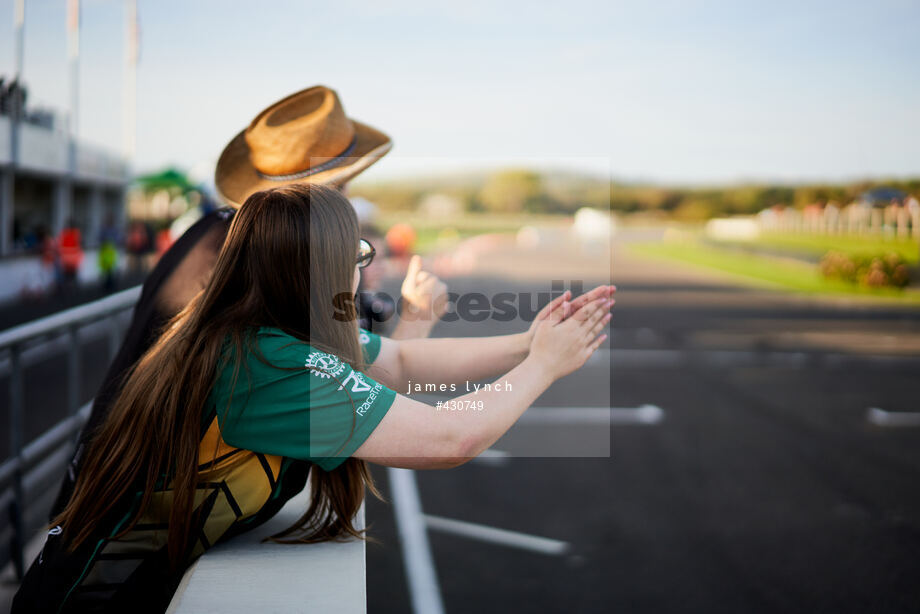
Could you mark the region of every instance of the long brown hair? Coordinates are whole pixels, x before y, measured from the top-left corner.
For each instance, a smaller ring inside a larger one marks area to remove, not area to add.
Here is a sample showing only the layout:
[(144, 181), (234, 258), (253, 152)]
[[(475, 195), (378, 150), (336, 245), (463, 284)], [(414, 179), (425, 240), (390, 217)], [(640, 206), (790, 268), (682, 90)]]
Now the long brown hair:
[[(346, 198), (335, 190), (316, 185), (294, 185), (253, 193), (235, 215), (208, 284), (165, 327), (160, 337), (132, 369), (105, 420), (94, 434), (69, 504), (51, 524), (60, 525), (71, 551), (87, 539), (120, 498), (143, 488), (140, 509), (115, 537), (128, 533), (151, 503), (152, 494), (168, 479), (174, 495), (168, 523), (168, 555), (173, 566), (180, 566), (190, 552), (201, 435), (201, 422), (215, 378), (225, 340), (230, 338), (237, 365), (244, 351), (253, 350), (251, 331), (260, 326), (275, 327), (319, 349), (336, 354), (356, 369), (364, 368), (353, 302), (345, 299), (351, 295), (359, 236), (356, 215)], [(363, 500), (365, 487), (382, 500), (364, 460), (350, 458), (329, 473), (314, 465), (311, 470), (312, 496), (307, 511), (294, 526), (270, 538), (278, 541), (308, 543), (365, 535), (351, 523)]]

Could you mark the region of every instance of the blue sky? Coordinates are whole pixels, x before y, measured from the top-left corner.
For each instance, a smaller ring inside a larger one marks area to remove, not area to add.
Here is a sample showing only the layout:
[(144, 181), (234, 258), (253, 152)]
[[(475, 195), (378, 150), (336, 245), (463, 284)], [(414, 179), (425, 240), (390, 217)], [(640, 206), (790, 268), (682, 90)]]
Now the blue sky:
[[(338, 90), (349, 115), (383, 129), (394, 138), (394, 151), (369, 172), (369, 178), (427, 169), (518, 160), (610, 172), (615, 178), (680, 183), (731, 182), (749, 180), (831, 180), (919, 174), (920, 162), (920, 2), (583, 2), (521, 3), (408, 1), (364, 3), (351, 0), (331, 2), (192, 0), (139, 0), (141, 47), (138, 69), (138, 170), (176, 164), (207, 176), (223, 145), (266, 105), (300, 88), (321, 82)], [(117, 150), (122, 142), (121, 99), (125, 9), (119, 0), (82, 1), (79, 131), (82, 139)], [(26, 0), (25, 76), (32, 102), (66, 110), (69, 102), (65, 0)], [(2, 0), (0, 7), (0, 75), (13, 72), (12, 0)]]

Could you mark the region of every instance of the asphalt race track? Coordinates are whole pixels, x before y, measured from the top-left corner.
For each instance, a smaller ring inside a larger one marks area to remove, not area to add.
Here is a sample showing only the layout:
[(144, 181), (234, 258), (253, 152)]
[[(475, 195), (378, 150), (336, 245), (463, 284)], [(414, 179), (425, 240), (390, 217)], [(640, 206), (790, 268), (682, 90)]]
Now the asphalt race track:
[[(451, 471), (415, 472), (424, 513), (567, 542), (570, 550), (560, 556), (430, 529), (430, 546), (446, 612), (917, 612), (920, 605), (920, 427), (879, 426), (868, 419), (870, 407), (901, 417), (920, 412), (920, 355), (912, 349), (920, 334), (919, 314), (897, 308), (799, 300), (714, 280), (632, 279), (622, 282), (613, 274), (618, 287), (610, 380), (588, 367), (555, 385), (536, 405), (583, 407), (596, 404), (597, 386), (610, 381), (610, 400), (615, 407), (658, 406), (664, 417), (658, 424), (610, 424), (610, 458), (510, 458), (498, 463), (472, 462)], [(371, 534), (384, 544), (368, 546), (368, 610), (372, 613), (407, 612), (411, 607), (391, 504), (368, 500)], [(511, 281), (453, 280), (453, 289), (481, 290), (484, 283), (507, 291)], [(375, 467), (374, 474), (386, 497), (391, 498), (386, 469)], [(466, 324), (473, 335), (482, 325)]]
[[(428, 535), (439, 588), (446, 612), (920, 612), (920, 426), (913, 426), (920, 404), (920, 310), (843, 301), (821, 302), (738, 285), (726, 279), (626, 259), (612, 274), (618, 289), (612, 339), (583, 370), (557, 383), (536, 405), (559, 413), (568, 409), (614, 407), (648, 419), (579, 422), (581, 418), (518, 425), (493, 447), (500, 453), (449, 471), (415, 472), (423, 512), (432, 522)], [(376, 543), (367, 547), (368, 610), (371, 614), (412, 611), (392, 503), (369, 499), (366, 514)], [(27, 369), (27, 431), (34, 437), (63, 415), (65, 357), (42, 355)], [(550, 283), (497, 270), (449, 280), (455, 292), (546, 292)], [(108, 361), (106, 338), (88, 333), (83, 351), (82, 399), (90, 399)], [(435, 335), (481, 335), (520, 330), (521, 324), (488, 321), (438, 325)], [(577, 448), (581, 437), (609, 441), (609, 455)], [(387, 468), (373, 467), (375, 479), (389, 501), (393, 496)], [(0, 395), (7, 395), (8, 373), (0, 364)], [(585, 276), (584, 287), (607, 279)], [(569, 454), (550, 451), (561, 440)], [(0, 438), (0, 455), (7, 455), (7, 438)]]

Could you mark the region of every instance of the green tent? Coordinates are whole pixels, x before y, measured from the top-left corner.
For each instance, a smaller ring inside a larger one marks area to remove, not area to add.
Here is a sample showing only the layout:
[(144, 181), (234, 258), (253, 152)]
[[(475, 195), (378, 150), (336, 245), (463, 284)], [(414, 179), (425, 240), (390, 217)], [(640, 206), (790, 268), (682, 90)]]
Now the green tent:
[(164, 189), (171, 192), (176, 191), (184, 193), (197, 188), (184, 173), (174, 168), (168, 168), (160, 172), (141, 176), (135, 179), (136, 184), (139, 185), (144, 192), (155, 192)]

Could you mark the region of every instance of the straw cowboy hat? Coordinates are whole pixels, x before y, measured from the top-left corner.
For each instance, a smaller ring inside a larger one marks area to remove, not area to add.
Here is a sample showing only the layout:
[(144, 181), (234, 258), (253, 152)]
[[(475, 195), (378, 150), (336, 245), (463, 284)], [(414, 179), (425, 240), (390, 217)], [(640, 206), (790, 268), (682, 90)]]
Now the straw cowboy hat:
[(266, 108), (226, 146), (217, 163), (214, 182), (220, 195), (228, 204), (239, 207), (253, 192), (292, 183), (343, 184), (371, 165), (388, 152), (392, 145), (390, 138), (376, 129), (347, 117), (335, 91), (324, 86), (314, 86), (291, 95)]

